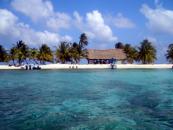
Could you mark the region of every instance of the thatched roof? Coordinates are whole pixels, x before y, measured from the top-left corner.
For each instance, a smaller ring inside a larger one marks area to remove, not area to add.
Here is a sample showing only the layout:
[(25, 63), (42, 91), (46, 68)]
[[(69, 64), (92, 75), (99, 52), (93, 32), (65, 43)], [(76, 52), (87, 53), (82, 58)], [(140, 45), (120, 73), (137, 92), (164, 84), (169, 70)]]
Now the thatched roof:
[(100, 50), (89, 49), (88, 52), (88, 59), (110, 59), (115, 58), (113, 59), (121, 60), (126, 59), (126, 55), (123, 50), (124, 49), (114, 49)]

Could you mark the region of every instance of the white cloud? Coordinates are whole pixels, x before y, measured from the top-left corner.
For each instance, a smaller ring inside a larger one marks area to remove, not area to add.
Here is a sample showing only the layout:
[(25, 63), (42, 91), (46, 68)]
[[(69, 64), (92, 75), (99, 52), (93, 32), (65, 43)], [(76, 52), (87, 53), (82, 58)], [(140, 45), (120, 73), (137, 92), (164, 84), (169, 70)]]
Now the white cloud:
[(117, 40), (117, 39), (116, 35), (115, 37), (110, 27), (106, 24), (104, 19), (102, 15), (99, 11), (96, 10), (91, 12), (86, 13), (86, 16), (83, 18), (78, 12), (74, 12), (74, 19), (69, 15), (65, 13), (59, 12), (54, 11), (53, 5), (52, 4), (50, 0), (13, 0), (11, 3), (12, 7), (16, 9), (18, 11), (29, 17), (35, 22), (40, 24), (40, 22), (44, 28), (45, 25), (47, 29), (53, 31), (58, 31), (63, 28), (66, 29), (70, 28), (72, 25), (76, 25), (81, 31), (81, 32), (85, 32), (88, 34), (89, 38), (90, 39), (91, 39), (95, 42), (97, 42), (101, 44), (101, 42), (105, 44), (108, 43), (113, 42)]
[(131, 28), (135, 27), (135, 24), (129, 19), (125, 17), (120, 13), (119, 12), (115, 18), (113, 18), (113, 23), (116, 27), (121, 28)]
[(91, 39), (95, 42), (97, 42), (101, 44), (105, 44), (116, 41), (117, 39), (117, 37), (113, 35), (113, 33), (110, 27), (106, 24), (102, 15), (99, 11), (95, 10), (91, 12), (89, 12), (87, 13), (85, 18), (84, 20), (82, 16), (80, 16), (78, 12), (74, 12), (74, 16), (76, 20), (76, 22), (75, 22), (77, 27), (82, 31), (86, 33), (89, 37)]
[(94, 35), (95, 33), (95, 37), (101, 37), (102, 39), (106, 39), (110, 41), (114, 41), (118, 39), (114, 36), (113, 35), (112, 31), (110, 27), (104, 23), (104, 20), (101, 13), (99, 11), (95, 10), (95, 11), (89, 13), (88, 12), (86, 16), (87, 24), (88, 24), (90, 31), (91, 29)]
[[(59, 43), (59, 41), (64, 40), (67, 38), (67, 40), (71, 40), (70, 36), (61, 36), (56, 33), (54, 33), (44, 30), (46, 31), (37, 31), (33, 29), (28, 25), (20, 22), (18, 22), (18, 18), (12, 13), (9, 11), (5, 9), (0, 9), (0, 18), (1, 16), (0, 25), (0, 40), (5, 39), (6, 42), (15, 42), (18, 40), (24, 40), (27, 44), (31, 45), (35, 45), (37, 44), (39, 45), (43, 43), (46, 43), (50, 45), (55, 45)], [(3, 42), (2, 40), (1, 42)]]
[(52, 4), (51, 1), (47, 0), (15, 0), (11, 2), (12, 7), (18, 11), (29, 17), (35, 22), (43, 22), (49, 28), (56, 31), (61, 28), (68, 28), (70, 25), (70, 20), (71, 20), (69, 15), (64, 13), (59, 12), (55, 12)]
[(70, 25), (70, 23), (69, 23), (71, 19), (72, 18), (68, 15), (64, 13), (56, 13), (55, 15), (51, 17), (46, 21), (46, 25), (53, 30), (58, 30), (60, 28), (68, 28)]
[(53, 7), (50, 1), (46, 0), (45, 1), (41, 0), (16, 0), (12, 1), (11, 5), (18, 11), (26, 15), (27, 16), (31, 17), (34, 21), (38, 20), (42, 18), (46, 18), (52, 15), (53, 13)]
[(75, 24), (82, 32), (85, 32), (90, 36), (88, 37), (96, 41), (93, 42), (105, 43), (117, 41), (117, 37), (113, 35), (113, 33), (110, 27), (106, 24), (102, 15), (99, 11), (96, 10), (91, 12), (88, 12), (84, 18), (77, 12), (74, 12), (74, 19), (69, 15), (65, 13), (59, 12), (54, 11), (53, 5), (52, 4), (50, 0), (15, 0), (11, 2), (11, 5), (18, 11), (31, 18), (33, 21), (38, 22), (43, 24), (43, 26), (46, 26), (48, 30), (54, 31), (58, 31), (58, 30), (63, 28), (66, 29), (70, 28), (71, 26)]
[(148, 5), (144, 4), (140, 10), (148, 20), (147, 25), (148, 28), (155, 32), (162, 33), (172, 34), (173, 36), (173, 29), (172, 31), (173, 25), (173, 10), (167, 10), (161, 7), (158, 7), (155, 9), (150, 8)]
[(1, 17), (0, 24), (0, 33), (2, 34), (11, 33), (15, 30), (13, 30), (13, 26), (16, 22), (18, 19), (17, 17), (7, 10), (3, 9), (5, 10), (1, 9), (3, 10), (0, 10), (0, 19)]
[(77, 11), (76, 10), (73, 14), (76, 19), (76, 22), (80, 24), (82, 23), (83, 19)]
[(83, 24), (84, 20), (83, 22), (83, 17), (81, 16), (80, 15), (76, 10), (73, 14), (74, 18), (74, 22), (75, 26), (76, 26), (81, 30), (83, 31), (84, 27), (84, 22)]

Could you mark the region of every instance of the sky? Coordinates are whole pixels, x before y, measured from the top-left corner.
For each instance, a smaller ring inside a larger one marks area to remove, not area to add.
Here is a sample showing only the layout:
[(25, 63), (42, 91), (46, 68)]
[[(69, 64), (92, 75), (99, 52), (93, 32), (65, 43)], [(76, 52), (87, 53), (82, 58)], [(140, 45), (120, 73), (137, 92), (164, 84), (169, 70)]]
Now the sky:
[(89, 43), (88, 48), (101, 49), (114, 48), (115, 43), (120, 42), (132, 44), (133, 46), (138, 47), (143, 40), (146, 39), (150, 40), (157, 49), (157, 59), (156, 63), (166, 63), (165, 55), (167, 48), (169, 44), (173, 43), (173, 0), (72, 0), (4, 0), (0, 0), (0, 44), (4, 46), (5, 48), (9, 48), (19, 40), (23, 40), (27, 44), (32, 47), (38, 47), (44, 43), (48, 44), (52, 48), (56, 48), (61, 41), (78, 42), (81, 33), (86, 33), (88, 37)]

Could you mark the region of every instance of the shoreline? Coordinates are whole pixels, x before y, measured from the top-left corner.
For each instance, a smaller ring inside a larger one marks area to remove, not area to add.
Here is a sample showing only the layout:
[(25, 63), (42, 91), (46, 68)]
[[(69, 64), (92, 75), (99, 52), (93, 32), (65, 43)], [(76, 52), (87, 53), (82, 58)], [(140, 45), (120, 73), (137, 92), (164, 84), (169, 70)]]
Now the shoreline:
[[(112, 68), (111, 64), (48, 64), (46, 65), (38, 65), (40, 66), (42, 70), (64, 69), (70, 69), (68, 70), (73, 69), (110, 69)], [(173, 65), (173, 64), (144, 64), (146, 65), (142, 64), (115, 64), (114, 67), (114, 69), (172, 69)], [(22, 65), (21, 67), (10, 66), (6, 65), (0, 65), (0, 70), (21, 70), (23, 69)]]

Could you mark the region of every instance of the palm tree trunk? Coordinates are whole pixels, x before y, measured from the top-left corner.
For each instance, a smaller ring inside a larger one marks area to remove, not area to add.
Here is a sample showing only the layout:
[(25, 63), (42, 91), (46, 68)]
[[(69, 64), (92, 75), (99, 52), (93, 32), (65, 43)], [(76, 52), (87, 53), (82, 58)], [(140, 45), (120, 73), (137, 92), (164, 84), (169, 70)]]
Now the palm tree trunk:
[(20, 66), (22, 62), (22, 61), (19, 57), (18, 62)]
[(15, 64), (14, 59), (12, 59), (13, 63), (14, 66)]

